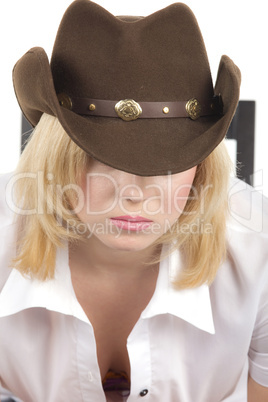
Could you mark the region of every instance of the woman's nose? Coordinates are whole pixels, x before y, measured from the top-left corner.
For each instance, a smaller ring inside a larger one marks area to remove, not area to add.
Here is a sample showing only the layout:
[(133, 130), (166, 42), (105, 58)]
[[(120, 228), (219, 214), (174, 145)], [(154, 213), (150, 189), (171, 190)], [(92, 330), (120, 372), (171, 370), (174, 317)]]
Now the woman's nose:
[(130, 201), (133, 203), (139, 203), (143, 201), (144, 199), (144, 193), (142, 189), (139, 185), (133, 183), (131, 184), (127, 184), (121, 187), (119, 196), (120, 198), (125, 200)]
[(120, 183), (120, 191), (119, 195), (120, 199), (126, 200), (131, 202), (134, 203), (138, 203), (143, 202), (146, 198), (146, 178), (127, 173), (124, 173), (121, 178)]

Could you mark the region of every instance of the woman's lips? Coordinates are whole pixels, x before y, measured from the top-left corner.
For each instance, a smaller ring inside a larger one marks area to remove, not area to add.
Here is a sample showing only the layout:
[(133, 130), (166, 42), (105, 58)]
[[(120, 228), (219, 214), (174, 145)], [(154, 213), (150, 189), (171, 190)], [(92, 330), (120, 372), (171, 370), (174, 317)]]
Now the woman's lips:
[(153, 221), (143, 217), (139, 216), (120, 216), (111, 218), (110, 219), (114, 225), (123, 230), (134, 231), (141, 231), (149, 227), (153, 222)]

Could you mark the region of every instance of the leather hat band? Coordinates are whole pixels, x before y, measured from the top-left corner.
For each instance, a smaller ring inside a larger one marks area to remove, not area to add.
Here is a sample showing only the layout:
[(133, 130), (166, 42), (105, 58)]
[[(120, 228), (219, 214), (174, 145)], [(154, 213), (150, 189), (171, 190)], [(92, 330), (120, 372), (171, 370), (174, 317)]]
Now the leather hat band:
[(80, 115), (108, 117), (119, 117), (126, 121), (131, 121), (140, 118), (148, 119), (151, 118), (169, 118), (190, 117), (193, 121), (202, 116), (222, 114), (223, 107), (221, 97), (220, 95), (214, 96), (211, 100), (203, 101), (198, 101), (197, 99), (193, 98), (187, 101), (161, 102), (137, 102), (132, 99), (127, 99), (119, 101), (84, 98), (70, 97), (66, 94), (60, 93), (58, 97), (61, 106), (66, 108)]

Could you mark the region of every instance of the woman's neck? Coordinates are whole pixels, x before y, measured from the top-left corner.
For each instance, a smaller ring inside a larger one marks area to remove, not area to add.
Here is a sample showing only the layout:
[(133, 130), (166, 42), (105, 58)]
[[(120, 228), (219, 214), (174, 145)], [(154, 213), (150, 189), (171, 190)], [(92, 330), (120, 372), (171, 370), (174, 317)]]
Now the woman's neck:
[(93, 236), (86, 241), (77, 242), (70, 245), (69, 250), (70, 266), (77, 267), (74, 269), (79, 269), (80, 273), (84, 275), (88, 275), (93, 274), (98, 277), (106, 277), (115, 278), (119, 275), (121, 279), (138, 279), (143, 277), (145, 272), (158, 270), (158, 262), (151, 263), (159, 258), (161, 247), (157, 246), (152, 246), (143, 250), (133, 251), (119, 250), (108, 247), (95, 237)]

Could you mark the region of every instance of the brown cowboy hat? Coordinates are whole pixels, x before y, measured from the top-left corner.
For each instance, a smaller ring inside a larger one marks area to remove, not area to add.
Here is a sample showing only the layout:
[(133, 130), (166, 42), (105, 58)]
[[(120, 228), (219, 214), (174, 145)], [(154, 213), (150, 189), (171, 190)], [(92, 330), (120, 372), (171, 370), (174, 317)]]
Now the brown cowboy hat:
[(226, 55), (221, 58), (215, 89), (213, 88), (210, 70), (204, 43), (195, 17), (186, 5), (177, 3), (144, 18), (126, 17), (115, 17), (100, 6), (88, 0), (76, 0), (68, 8), (59, 27), (50, 64), (44, 49), (36, 47), (28, 51), (15, 65), (13, 73), (15, 92), (22, 111), (31, 124), (35, 126), (44, 112), (57, 117), (66, 132), (76, 144), (94, 158), (117, 169), (143, 176), (162, 175), (184, 171), (200, 163), (224, 138), (236, 109), (239, 97), (240, 71)]

